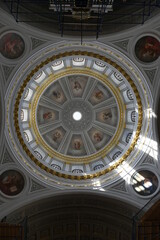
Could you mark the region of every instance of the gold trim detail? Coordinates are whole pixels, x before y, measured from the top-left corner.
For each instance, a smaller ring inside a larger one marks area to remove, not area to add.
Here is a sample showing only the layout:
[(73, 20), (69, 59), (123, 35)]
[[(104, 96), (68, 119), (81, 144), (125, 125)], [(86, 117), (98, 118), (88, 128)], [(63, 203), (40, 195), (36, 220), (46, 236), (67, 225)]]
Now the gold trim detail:
[[(23, 149), (33, 162), (42, 169), (49, 173), (62, 178), (76, 180), (81, 180), (92, 179), (96, 177), (99, 177), (113, 170), (119, 166), (122, 162), (126, 160), (126, 158), (130, 155), (134, 148), (136, 144), (140, 134), (142, 125), (143, 115), (142, 104), (141, 99), (139, 93), (135, 84), (129, 75), (117, 64), (104, 56), (95, 53), (84, 51), (72, 51), (70, 52), (66, 52), (58, 54), (46, 59), (46, 60), (42, 62), (37, 66), (31, 72), (24, 81), (19, 90), (16, 98), (14, 112), (14, 124), (18, 139)], [(138, 122), (135, 136), (130, 146), (123, 156), (115, 163), (111, 166), (105, 169), (95, 173), (91, 174), (86, 174), (78, 176), (59, 172), (57, 172), (54, 170), (49, 168), (37, 159), (35, 157), (29, 150), (24, 141), (21, 134), (18, 119), (18, 113), (20, 101), (25, 88), (30, 80), (34, 75), (34, 74), (47, 64), (57, 59), (62, 58), (69, 56), (76, 56), (74, 55), (89, 56), (101, 60), (111, 65), (119, 71), (126, 79), (129, 83), (133, 90), (136, 97), (138, 108)]]

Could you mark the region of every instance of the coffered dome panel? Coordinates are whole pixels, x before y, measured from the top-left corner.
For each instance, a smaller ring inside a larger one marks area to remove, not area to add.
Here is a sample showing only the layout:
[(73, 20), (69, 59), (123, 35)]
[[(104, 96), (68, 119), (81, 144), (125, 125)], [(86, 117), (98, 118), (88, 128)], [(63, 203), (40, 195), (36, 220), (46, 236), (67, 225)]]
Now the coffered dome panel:
[[(109, 184), (119, 178), (122, 171), (126, 164), (130, 165), (130, 171), (137, 164), (144, 153), (141, 149), (145, 143), (145, 139), (150, 133), (150, 106), (152, 102), (148, 88), (145, 82), (142, 84), (142, 75), (136, 67), (123, 55), (110, 47), (93, 45), (87, 43), (83, 46), (73, 43), (68, 45), (64, 44), (57, 46), (53, 49), (53, 46), (43, 50), (25, 63), (21, 70), (21, 74), (14, 77), (12, 84), (9, 89), (7, 97), (8, 101), (7, 108), (7, 123), (6, 133), (12, 149), (19, 159), (22, 165), (42, 180), (50, 184), (57, 184), (65, 186), (92, 186), (98, 181), (100, 185)], [(11, 116), (14, 116), (14, 123), (10, 129)], [(145, 135), (143, 142), (140, 139)], [(11, 95), (14, 100), (11, 103)], [(12, 144), (16, 140), (16, 146)], [(73, 52), (73, 48), (78, 50)]]

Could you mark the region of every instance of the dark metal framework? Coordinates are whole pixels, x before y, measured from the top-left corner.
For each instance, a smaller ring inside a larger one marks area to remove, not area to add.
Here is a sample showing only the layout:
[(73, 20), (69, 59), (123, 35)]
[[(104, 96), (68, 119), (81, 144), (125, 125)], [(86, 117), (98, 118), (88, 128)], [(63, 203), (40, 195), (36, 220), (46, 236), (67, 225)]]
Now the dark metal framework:
[[(83, 36), (87, 31), (87, 34), (95, 34), (97, 39), (103, 29), (106, 29), (108, 25), (113, 25), (113, 29), (116, 24), (142, 24), (148, 19), (155, 9), (155, 8), (160, 7), (160, 0), (119, 0), (78, 0), (80, 1), (74, 0), (4, 0), (14, 18), (15, 18), (16, 22), (25, 22), (44, 23), (48, 23), (53, 24), (54, 27), (58, 25), (61, 36), (67, 32), (78, 32), (81, 37), (81, 42)], [(107, 11), (107, 5), (113, 5), (113, 11)], [(54, 3), (55, 10), (49, 9), (50, 3)], [(71, 10), (66, 10), (68, 5), (71, 5)], [(91, 9), (94, 4), (94, 10)]]

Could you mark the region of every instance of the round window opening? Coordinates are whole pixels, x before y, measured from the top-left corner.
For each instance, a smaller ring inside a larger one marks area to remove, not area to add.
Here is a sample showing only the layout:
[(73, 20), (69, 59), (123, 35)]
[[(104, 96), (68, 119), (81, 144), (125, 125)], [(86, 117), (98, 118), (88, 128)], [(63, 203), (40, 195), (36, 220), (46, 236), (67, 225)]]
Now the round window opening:
[(132, 186), (135, 192), (142, 196), (148, 196), (152, 194), (157, 190), (158, 186), (158, 179), (156, 175), (152, 172), (147, 170), (143, 170), (135, 173), (132, 177)]
[(76, 121), (80, 121), (82, 117), (82, 116), (81, 112), (77, 111), (76, 110), (73, 114), (73, 119)]

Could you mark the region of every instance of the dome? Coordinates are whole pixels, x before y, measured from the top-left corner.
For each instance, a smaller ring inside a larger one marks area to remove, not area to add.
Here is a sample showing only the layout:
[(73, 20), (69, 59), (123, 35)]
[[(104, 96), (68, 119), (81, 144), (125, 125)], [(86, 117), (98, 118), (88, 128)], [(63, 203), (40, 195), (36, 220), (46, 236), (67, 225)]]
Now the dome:
[[(85, 47), (78, 46), (77, 51), (71, 49), (76, 46), (74, 42), (70, 44), (70, 51), (66, 51), (67, 45), (66, 43), (61, 50), (53, 54), (53, 50), (49, 51), (45, 49), (42, 50), (43, 60), (34, 60), (35, 56), (32, 57), (32, 65), (25, 71), (21, 70), (20, 85), (11, 90), (15, 100), (10, 102), (9, 106), (14, 116), (14, 126), (11, 130), (14, 138), (21, 146), (20, 152), (25, 160), (23, 164), (31, 165), (34, 173), (42, 172), (37, 176), (41, 176), (51, 184), (53, 180), (69, 186), (74, 185), (92, 185), (97, 179), (104, 185), (109, 184), (117, 179), (117, 171), (125, 166), (125, 164), (134, 166), (138, 163), (140, 154), (138, 143), (142, 135), (150, 133), (150, 122), (147, 116), (148, 104), (152, 104), (149, 96), (147, 83), (142, 86), (141, 83), (143, 77), (132, 63), (119, 52), (116, 52), (113, 48), (101, 46), (99, 54), (94, 53), (96, 45), (86, 44)], [(83, 51), (88, 46), (92, 51)], [(9, 113), (7, 118), (10, 119)], [(145, 138), (143, 144), (145, 144)]]
[[(78, 215), (85, 218), (85, 224), (92, 215), (95, 219), (102, 216), (102, 221), (93, 222), (88, 229), (92, 232), (95, 223), (99, 224), (104, 221), (104, 238), (112, 239), (111, 232), (106, 233), (107, 225), (113, 220), (115, 236), (125, 239), (126, 223), (129, 227), (126, 239), (130, 239), (133, 218), (142, 207), (145, 212), (159, 196), (160, 179), (158, 122), (159, 122), (159, 63), (160, 59), (159, 24), (159, 7), (154, 11), (144, 25), (122, 25), (122, 23), (113, 26), (115, 16), (117, 22), (127, 17), (117, 18), (116, 13), (121, 13), (124, 9), (114, 9), (117, 0), (114, 0), (113, 11), (106, 14), (104, 29), (97, 39), (89, 31), (85, 34), (85, 29), (89, 30), (86, 18), (82, 17), (87, 27), (74, 34), (75, 28), (79, 30), (79, 18), (70, 19), (72, 23), (66, 37), (65, 28), (63, 38), (58, 34), (58, 25), (54, 28), (57, 19), (54, 12), (52, 20), (54, 24), (33, 23), (16, 22), (8, 12), (5, 3), (1, 3), (0, 38), (0, 108), (1, 112), (0, 123), (0, 165), (0, 191), (1, 219), (7, 216), (7, 222), (18, 223), (22, 222), (24, 215), (29, 217), (29, 239), (35, 239), (42, 230), (49, 226), (49, 231), (53, 233), (53, 226), (66, 224), (67, 218), (71, 218), (73, 209), (75, 209), (73, 216), (76, 220), (77, 208), (80, 213), (82, 207), (84, 214)], [(36, 227), (32, 221), (39, 218), (42, 228)], [(123, 232), (120, 219), (116, 220), (121, 214), (125, 219)], [(56, 225), (49, 219), (62, 217), (62, 221), (57, 220)], [(35, 15), (24, 15), (25, 19), (32, 19)], [(18, 10), (29, 10), (23, 4)], [(128, 0), (124, 5), (129, 6), (125, 10), (131, 7)], [(89, 214), (86, 218), (85, 209), (89, 209)], [(46, 225), (42, 216), (45, 211)], [(103, 238), (96, 234), (95, 240)], [(108, 27), (110, 16), (112, 24)], [(97, 214), (101, 207), (101, 215)], [(131, 13), (137, 13), (137, 8)], [(96, 214), (90, 214), (96, 209)], [(43, 13), (39, 18), (44, 19)], [(67, 222), (73, 224), (75, 220)], [(102, 197), (105, 201), (99, 201)], [(148, 201), (147, 207), (143, 208)], [(87, 240), (90, 235), (88, 231)], [(95, 12), (90, 12), (92, 16)], [(88, 19), (92, 23), (92, 18)], [(76, 226), (80, 226), (78, 221)]]

